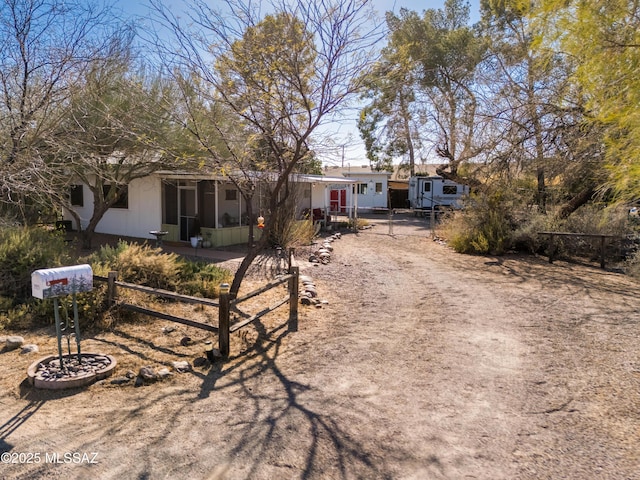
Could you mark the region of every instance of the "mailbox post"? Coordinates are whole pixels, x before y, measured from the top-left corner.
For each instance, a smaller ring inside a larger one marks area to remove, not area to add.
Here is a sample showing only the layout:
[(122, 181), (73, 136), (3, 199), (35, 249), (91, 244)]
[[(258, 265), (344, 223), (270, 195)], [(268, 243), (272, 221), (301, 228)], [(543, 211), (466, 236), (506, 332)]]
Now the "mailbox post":
[[(31, 276), (32, 286), (32, 296), (42, 299), (53, 298), (54, 306), (54, 314), (60, 364), (60, 368), (64, 368), (62, 350), (62, 334), (72, 327), (75, 331), (66, 334), (68, 354), (71, 356), (70, 337), (75, 336), (77, 350), (78, 362), (81, 363), (80, 331), (76, 295), (78, 293), (91, 291), (93, 287), (93, 273), (90, 265), (80, 265), (47, 269), (42, 269), (34, 271)], [(60, 317), (60, 308), (57, 297), (72, 295), (73, 315), (73, 321), (69, 322), (69, 315), (66, 309), (63, 321)]]

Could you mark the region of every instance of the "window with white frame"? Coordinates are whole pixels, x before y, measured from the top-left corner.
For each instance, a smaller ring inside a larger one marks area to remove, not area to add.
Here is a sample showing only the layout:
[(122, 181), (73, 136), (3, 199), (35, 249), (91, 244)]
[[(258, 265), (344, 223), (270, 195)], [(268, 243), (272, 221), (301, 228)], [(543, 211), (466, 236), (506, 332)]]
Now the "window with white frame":
[(375, 185), (375, 193), (378, 194), (382, 194), (383, 192), (383, 186), (382, 182), (376, 182)]
[(360, 195), (366, 195), (367, 193), (367, 184), (358, 184), (357, 187), (357, 193)]

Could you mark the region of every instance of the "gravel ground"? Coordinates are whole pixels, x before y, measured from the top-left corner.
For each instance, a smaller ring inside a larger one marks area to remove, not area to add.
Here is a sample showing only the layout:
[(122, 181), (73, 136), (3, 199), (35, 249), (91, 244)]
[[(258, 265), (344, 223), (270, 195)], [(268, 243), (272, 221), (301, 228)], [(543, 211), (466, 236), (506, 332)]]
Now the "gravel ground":
[[(147, 386), (113, 385), (109, 380), (81, 389), (58, 392), (34, 390), (23, 381), (29, 363), (56, 350), (51, 331), (23, 332), (28, 343), (39, 343), (40, 354), (1, 353), (0, 448), (15, 463), (0, 464), (0, 478), (129, 479), (465, 479), (640, 479), (640, 361), (639, 357), (640, 285), (621, 274), (589, 266), (514, 254), (497, 257), (459, 255), (431, 239), (427, 220), (399, 214), (390, 228), (384, 215), (372, 219), (373, 228), (335, 240), (331, 264), (315, 266), (306, 261), (304, 250), (297, 255), (303, 274), (314, 278), (320, 297), (328, 302), (321, 308), (301, 306), (298, 332), (286, 327), (286, 307), (232, 337), (230, 358)], [(157, 368), (201, 356), (207, 334), (182, 326), (170, 334), (161, 332), (168, 322), (150, 319), (116, 325), (109, 331), (87, 336), (82, 351), (101, 351), (118, 359), (117, 377), (146, 364)], [(265, 281), (257, 271), (246, 281), (245, 290)], [(187, 335), (193, 339), (187, 346), (179, 342)]]

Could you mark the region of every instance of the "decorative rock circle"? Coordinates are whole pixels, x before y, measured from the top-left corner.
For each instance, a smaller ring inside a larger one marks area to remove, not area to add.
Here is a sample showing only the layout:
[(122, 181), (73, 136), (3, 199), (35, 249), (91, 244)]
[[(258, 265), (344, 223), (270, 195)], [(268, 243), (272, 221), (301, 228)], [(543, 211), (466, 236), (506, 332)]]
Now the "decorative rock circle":
[(47, 356), (31, 364), (28, 368), (27, 373), (29, 381), (36, 388), (56, 390), (82, 387), (110, 376), (113, 372), (117, 364), (116, 360), (110, 355), (93, 353), (82, 353), (80, 363), (76, 354), (63, 355), (64, 368), (60, 368), (60, 361), (58, 355)]

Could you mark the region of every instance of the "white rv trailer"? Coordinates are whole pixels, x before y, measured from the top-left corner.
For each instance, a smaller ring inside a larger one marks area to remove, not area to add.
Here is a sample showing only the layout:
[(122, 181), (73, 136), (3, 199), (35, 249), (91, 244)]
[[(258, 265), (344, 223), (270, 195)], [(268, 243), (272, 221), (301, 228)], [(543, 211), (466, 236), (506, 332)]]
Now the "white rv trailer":
[(408, 193), (409, 207), (415, 212), (447, 209), (461, 207), (460, 199), (469, 193), (469, 187), (444, 178), (440, 176), (412, 176), (409, 181), (409, 189)]

